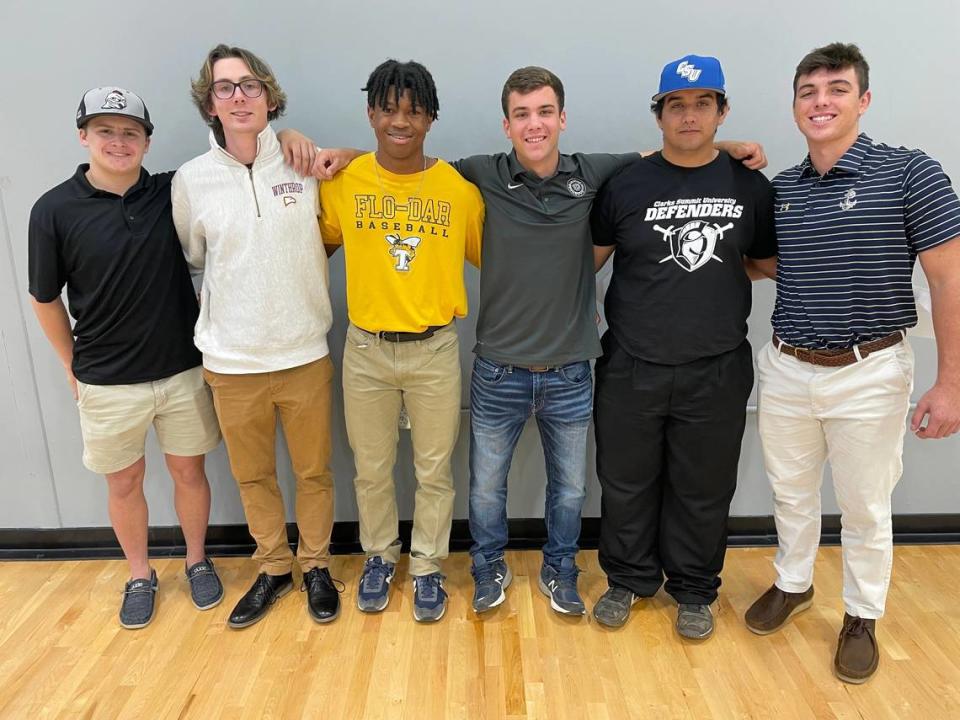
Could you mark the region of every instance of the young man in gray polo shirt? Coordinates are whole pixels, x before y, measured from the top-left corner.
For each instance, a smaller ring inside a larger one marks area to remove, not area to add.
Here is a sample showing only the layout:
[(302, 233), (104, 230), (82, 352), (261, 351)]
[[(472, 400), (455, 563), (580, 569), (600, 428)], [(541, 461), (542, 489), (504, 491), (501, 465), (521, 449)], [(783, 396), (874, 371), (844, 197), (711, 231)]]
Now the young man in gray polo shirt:
[[(592, 381), (589, 360), (602, 354), (595, 322), (595, 283), (589, 220), (591, 203), (602, 182), (620, 167), (639, 158), (639, 154), (561, 154), (558, 148), (559, 134), (565, 129), (564, 88), (558, 77), (542, 67), (524, 67), (510, 74), (502, 91), (503, 127), (514, 148), (510, 153), (473, 156), (451, 164), (480, 189), (487, 209), (483, 237), (481, 285), (475, 362), (471, 382), (470, 527), (473, 538), (474, 609), (481, 613), (502, 604), (511, 576), (503, 557), (508, 538), (506, 503), (508, 470), (523, 426), (531, 415), (536, 416), (543, 444), (547, 474), (545, 519), (548, 537), (538, 584), (558, 613), (583, 615), (585, 607), (577, 589), (577, 554), (582, 503), (585, 497), (587, 436), (592, 407)], [(730, 143), (727, 150), (758, 168), (766, 164), (760, 147), (751, 143)]]

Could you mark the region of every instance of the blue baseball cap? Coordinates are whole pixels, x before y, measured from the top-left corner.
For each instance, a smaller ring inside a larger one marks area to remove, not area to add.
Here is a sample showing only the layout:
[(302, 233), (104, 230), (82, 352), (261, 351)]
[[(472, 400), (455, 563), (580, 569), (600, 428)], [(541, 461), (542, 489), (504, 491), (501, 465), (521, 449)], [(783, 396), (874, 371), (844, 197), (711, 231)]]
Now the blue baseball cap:
[(724, 82), (724, 75), (719, 61), (716, 57), (692, 55), (688, 55), (666, 65), (661, 72), (659, 90), (657, 94), (653, 96), (652, 101), (656, 102), (670, 93), (687, 89), (708, 89), (725, 95)]

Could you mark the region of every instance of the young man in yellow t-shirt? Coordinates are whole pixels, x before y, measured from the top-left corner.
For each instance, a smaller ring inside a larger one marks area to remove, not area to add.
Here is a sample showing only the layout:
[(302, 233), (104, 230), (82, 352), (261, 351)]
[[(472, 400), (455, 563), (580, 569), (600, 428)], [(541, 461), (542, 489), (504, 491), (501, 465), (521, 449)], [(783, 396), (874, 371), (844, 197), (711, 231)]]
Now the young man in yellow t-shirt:
[(388, 60), (375, 69), (367, 81), (368, 117), (377, 139), (377, 151), (359, 156), (334, 179), (321, 184), (321, 230), (328, 249), (344, 245), (349, 325), (343, 357), (344, 408), (349, 442), (354, 453), (361, 543), (368, 558), (358, 587), (357, 605), (364, 612), (380, 612), (386, 607), (400, 549), (393, 473), (401, 403), (410, 417), (417, 485), (409, 568), (414, 580), (414, 614), (416, 621), (438, 621), (447, 607), (440, 562), (448, 555), (454, 493), (450, 460), (460, 426), (461, 376), (458, 339), (453, 319), (467, 314), (467, 297), (463, 277), (464, 258), (479, 267), (484, 208), (479, 191), (446, 162), (424, 155), (423, 141), (437, 115), (438, 103), (433, 77), (420, 63)]

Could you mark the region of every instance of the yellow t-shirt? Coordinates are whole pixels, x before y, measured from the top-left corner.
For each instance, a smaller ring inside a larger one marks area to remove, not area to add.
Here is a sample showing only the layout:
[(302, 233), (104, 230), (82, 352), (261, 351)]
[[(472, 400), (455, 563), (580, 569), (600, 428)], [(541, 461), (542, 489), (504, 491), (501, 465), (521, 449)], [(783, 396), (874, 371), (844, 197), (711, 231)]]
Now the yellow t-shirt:
[(325, 245), (344, 245), (348, 312), (350, 320), (359, 327), (372, 332), (382, 331), (421, 332), (429, 326), (440, 326), (467, 314), (467, 298), (463, 275), (464, 258), (479, 267), (485, 205), (478, 190), (442, 159), (422, 173), (396, 175), (376, 165), (373, 152), (357, 158), (334, 178), (320, 184), (321, 231)]

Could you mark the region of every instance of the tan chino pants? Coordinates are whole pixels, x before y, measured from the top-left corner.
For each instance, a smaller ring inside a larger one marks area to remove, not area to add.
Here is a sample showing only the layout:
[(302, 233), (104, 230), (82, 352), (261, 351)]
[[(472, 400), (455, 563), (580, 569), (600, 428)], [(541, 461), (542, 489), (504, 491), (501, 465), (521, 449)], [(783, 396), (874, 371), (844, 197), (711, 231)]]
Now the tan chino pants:
[(426, 340), (398, 343), (383, 340), (352, 325), (348, 328), (343, 359), (343, 381), (346, 426), (356, 465), (355, 485), (360, 526), (360, 539), (365, 553), (395, 563), (399, 560), (398, 515), (393, 473), (398, 437), (398, 415), (402, 399), (410, 419), (417, 486), (410, 557), (410, 575), (421, 576), (441, 571), (440, 562), (447, 557), (452, 520), (454, 493), (450, 459), (459, 433), (461, 392), (461, 378), (458, 337), (453, 323)]
[(330, 433), (332, 362), (328, 356), (305, 365), (275, 372), (244, 374), (222, 374), (205, 370), (204, 375), (213, 392), (214, 404), (228, 453), (232, 472), (237, 482), (249, 529), (257, 545), (254, 555), (262, 572), (275, 575), (290, 572), (294, 558), (287, 541), (284, 505), (276, 475), (276, 421), (279, 414), (296, 478), (296, 519), (299, 532), (297, 560), (303, 571), (329, 566), (329, 546), (334, 514), (334, 486), (329, 464), (331, 449)]

